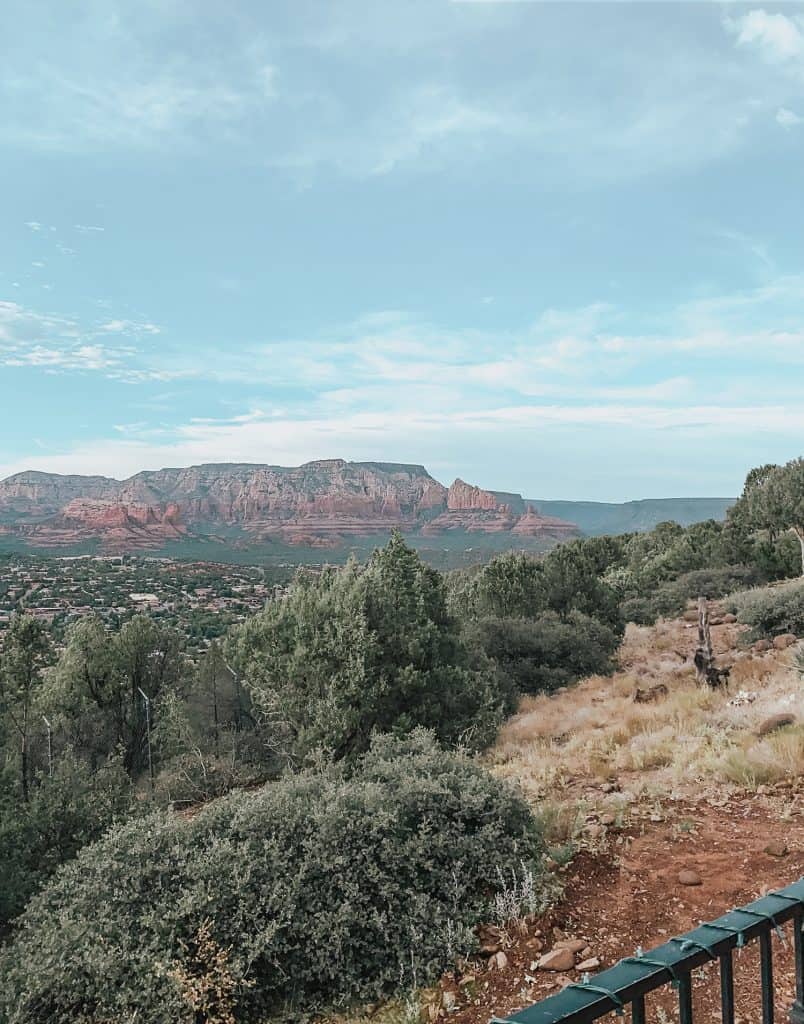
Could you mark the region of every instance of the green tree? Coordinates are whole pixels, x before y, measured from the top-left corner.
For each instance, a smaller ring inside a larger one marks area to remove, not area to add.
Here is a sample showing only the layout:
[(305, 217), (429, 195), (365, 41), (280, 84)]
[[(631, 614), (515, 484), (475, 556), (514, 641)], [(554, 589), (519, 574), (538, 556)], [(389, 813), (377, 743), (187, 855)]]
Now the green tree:
[(150, 699), (152, 726), (157, 724), (160, 699), (179, 685), (183, 668), (180, 637), (173, 631), (160, 626), (146, 615), (131, 618), (117, 633), (108, 633), (102, 621), (93, 615), (81, 620), (70, 630), (65, 649), (51, 677), (45, 697), (70, 745), (88, 758), (93, 767), (97, 767), (114, 750), (121, 749), (125, 770), (134, 779), (147, 764), (146, 720), (143, 693)]
[(19, 777), (23, 801), (28, 801), (31, 769), (29, 745), (35, 699), (41, 688), (44, 670), (51, 660), (51, 649), (49, 639), (40, 621), (29, 615), (13, 615), (0, 658), (0, 712), (5, 720), (6, 731), (17, 736), (19, 747)]
[(801, 561), (801, 574), (804, 575), (804, 458), (799, 457), (781, 466), (767, 465), (754, 469), (748, 474), (743, 493), (731, 513), (735, 521), (748, 524), (753, 529), (768, 531), (771, 542), (780, 532), (789, 531), (795, 535), (800, 545)]
[(502, 703), (487, 675), (471, 670), (457, 623), (448, 612), (443, 576), (427, 566), (397, 533), (384, 548), (375, 551), (364, 568), (353, 561), (342, 568), (328, 570), (318, 576), (300, 573), (284, 598), (270, 602), (264, 610), (235, 631), (229, 642), (228, 655), (247, 686), (267, 734), (295, 761), (317, 748), (328, 748), (336, 758), (351, 757), (367, 749), (373, 732), (407, 733), (420, 724), (433, 728), (444, 742), (482, 746), (491, 739), (502, 716)]

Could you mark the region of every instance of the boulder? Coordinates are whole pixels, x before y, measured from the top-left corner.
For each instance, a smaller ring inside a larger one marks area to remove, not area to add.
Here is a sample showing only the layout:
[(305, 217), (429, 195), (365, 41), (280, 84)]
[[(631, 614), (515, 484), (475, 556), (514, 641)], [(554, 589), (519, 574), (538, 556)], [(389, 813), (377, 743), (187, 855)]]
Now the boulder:
[(784, 857), (788, 854), (789, 851), (787, 845), (781, 840), (773, 840), (764, 847), (764, 851), (767, 855), (779, 858)]
[(753, 644), (751, 650), (756, 653), (763, 653), (772, 649), (772, 643), (766, 639), (760, 639)]
[(702, 880), (698, 873), (690, 869), (683, 869), (677, 876), (679, 884), (686, 886), (698, 886), (702, 884)]
[(489, 961), (489, 967), (492, 969), (501, 971), (507, 968), (509, 962), (505, 952), (499, 951), (492, 956)]
[(586, 948), (587, 944), (586, 940), (573, 938), (557, 941), (554, 946), (554, 949), (566, 949), (573, 953), (578, 953)]
[(792, 713), (788, 712), (783, 712), (771, 716), (763, 721), (758, 728), (757, 734), (760, 738), (780, 729), (796, 723), (796, 716)]
[(591, 957), (577, 964), (576, 970), (580, 972), (584, 972), (596, 970), (601, 966), (601, 960), (597, 957)]
[(538, 970), (562, 972), (573, 969), (575, 962), (575, 957), (571, 950), (563, 948), (556, 948), (541, 957), (537, 963)]
[(784, 650), (796, 644), (798, 639), (793, 633), (786, 633), (775, 637), (773, 641), (773, 645), (776, 650)]

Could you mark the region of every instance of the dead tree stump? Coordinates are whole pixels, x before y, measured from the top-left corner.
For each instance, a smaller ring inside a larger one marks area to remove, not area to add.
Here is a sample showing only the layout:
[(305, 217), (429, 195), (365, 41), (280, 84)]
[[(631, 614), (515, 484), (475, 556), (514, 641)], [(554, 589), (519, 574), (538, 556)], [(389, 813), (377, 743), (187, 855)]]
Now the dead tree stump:
[(705, 683), (713, 688), (728, 685), (730, 668), (720, 669), (716, 667), (712, 644), (707, 599), (699, 596), (698, 603), (698, 645), (693, 659), (696, 671), (697, 680), (699, 684)]

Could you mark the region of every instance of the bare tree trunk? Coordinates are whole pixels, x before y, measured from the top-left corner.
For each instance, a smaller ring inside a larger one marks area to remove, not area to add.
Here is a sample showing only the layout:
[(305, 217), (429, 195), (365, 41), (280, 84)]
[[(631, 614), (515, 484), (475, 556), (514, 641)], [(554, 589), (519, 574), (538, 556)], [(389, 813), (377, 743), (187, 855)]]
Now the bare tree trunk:
[(714, 660), (709, 620), (708, 606), (706, 598), (701, 596), (698, 600), (698, 646), (695, 653), (694, 660), (698, 682), (703, 683), (708, 682), (714, 664)]
[(800, 526), (795, 526), (791, 528), (793, 533), (796, 535), (799, 541), (801, 549), (802, 569), (801, 577), (804, 577), (804, 527)]
[(29, 789), (28, 782), (29, 770), (28, 747), (28, 737), (27, 708), (23, 717), (23, 727), (21, 737), (21, 775), (22, 797), (24, 802), (27, 803), (29, 799)]

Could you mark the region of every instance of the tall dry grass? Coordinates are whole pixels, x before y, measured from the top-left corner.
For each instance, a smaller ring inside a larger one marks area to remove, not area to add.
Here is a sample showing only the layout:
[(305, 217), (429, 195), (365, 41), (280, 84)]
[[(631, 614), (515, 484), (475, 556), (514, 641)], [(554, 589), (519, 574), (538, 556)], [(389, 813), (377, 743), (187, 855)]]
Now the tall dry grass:
[[(560, 798), (561, 794), (615, 779), (633, 792), (676, 793), (697, 789), (711, 782), (751, 787), (804, 774), (804, 684), (795, 663), (795, 650), (756, 656), (738, 647), (738, 627), (716, 627), (714, 631), (719, 658), (732, 664), (730, 684), (725, 690), (713, 690), (697, 685), (690, 658), (694, 647), (694, 631), (676, 620), (651, 627), (629, 627), (621, 654), (621, 670), (610, 678), (592, 677), (560, 694), (524, 698), (517, 715), (505, 725), (491, 754), (495, 772), (518, 780), (535, 800)], [(797, 713), (803, 725), (760, 738), (755, 733), (765, 719), (782, 711)], [(634, 690), (659, 684), (667, 686), (668, 696), (653, 703), (634, 703)], [(757, 693), (753, 702), (735, 706), (729, 702), (740, 690)]]

